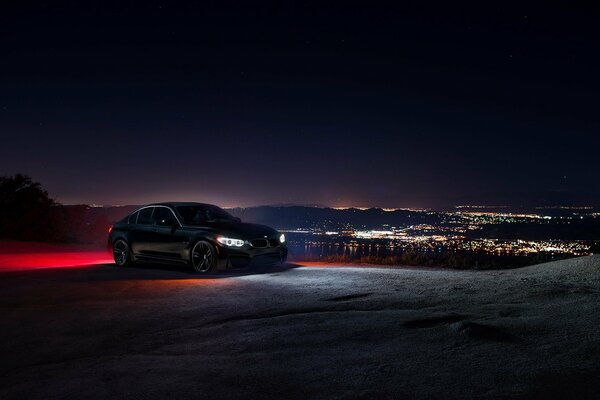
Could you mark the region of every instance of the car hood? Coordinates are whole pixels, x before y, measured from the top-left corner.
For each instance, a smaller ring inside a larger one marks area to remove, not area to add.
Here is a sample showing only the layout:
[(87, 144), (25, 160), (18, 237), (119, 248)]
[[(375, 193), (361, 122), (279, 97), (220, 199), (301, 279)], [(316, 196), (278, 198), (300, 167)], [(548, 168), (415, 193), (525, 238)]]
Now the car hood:
[(207, 223), (204, 227), (192, 226), (187, 226), (188, 228), (202, 230), (207, 228), (216, 233), (225, 236), (231, 236), (235, 238), (246, 239), (262, 238), (266, 236), (271, 238), (276, 236), (278, 232), (269, 226), (257, 224), (239, 222), (228, 222), (224, 221), (222, 222), (217, 222)]

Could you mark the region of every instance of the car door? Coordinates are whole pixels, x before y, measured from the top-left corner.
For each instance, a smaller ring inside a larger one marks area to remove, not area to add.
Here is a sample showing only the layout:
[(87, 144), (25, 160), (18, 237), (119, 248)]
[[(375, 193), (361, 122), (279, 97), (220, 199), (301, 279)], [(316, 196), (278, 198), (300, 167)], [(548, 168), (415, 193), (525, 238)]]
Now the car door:
[(153, 251), (154, 233), (154, 221), (152, 217), (155, 207), (145, 207), (139, 211), (135, 228), (130, 233), (131, 241), (130, 245), (133, 252), (136, 257), (144, 257), (151, 256)]
[(153, 240), (153, 254), (157, 257), (169, 259), (176, 261), (183, 261), (182, 256), (184, 239), (180, 223), (171, 209), (165, 206), (157, 206), (154, 211), (153, 216), (154, 223), (153, 230), (154, 235)]

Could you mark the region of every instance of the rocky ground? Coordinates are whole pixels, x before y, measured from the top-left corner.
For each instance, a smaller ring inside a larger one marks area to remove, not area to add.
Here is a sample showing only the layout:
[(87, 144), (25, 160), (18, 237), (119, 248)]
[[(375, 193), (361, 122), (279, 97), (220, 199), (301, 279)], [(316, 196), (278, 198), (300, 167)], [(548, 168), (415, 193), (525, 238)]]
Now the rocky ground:
[(464, 271), (431, 269), (295, 266), (252, 274), (200, 278), (183, 271), (153, 267), (121, 269), (108, 265), (0, 273), (0, 308), (2, 323), (0, 346), (0, 399), (114, 398), (169, 399), (185, 398), (222, 399), (262, 398), (283, 399), (319, 399), (576, 398), (598, 398), (600, 391), (600, 256), (592, 256), (514, 270), (496, 271)]

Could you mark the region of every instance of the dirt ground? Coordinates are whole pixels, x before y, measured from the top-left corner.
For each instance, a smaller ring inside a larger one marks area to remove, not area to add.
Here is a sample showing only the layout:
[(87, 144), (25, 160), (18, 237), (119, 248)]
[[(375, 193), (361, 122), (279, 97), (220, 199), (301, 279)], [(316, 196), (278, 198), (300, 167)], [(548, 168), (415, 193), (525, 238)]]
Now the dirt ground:
[(206, 399), (317, 399), (592, 398), (600, 397), (600, 255), (512, 270), (498, 271), (462, 271), (431, 269), (295, 266), (247, 274), (200, 278), (184, 271), (154, 267), (121, 269), (108, 265), (6, 272), (0, 274), (0, 308), (2, 323), (0, 346), (0, 399), (112, 398), (153, 399), (201, 398)]

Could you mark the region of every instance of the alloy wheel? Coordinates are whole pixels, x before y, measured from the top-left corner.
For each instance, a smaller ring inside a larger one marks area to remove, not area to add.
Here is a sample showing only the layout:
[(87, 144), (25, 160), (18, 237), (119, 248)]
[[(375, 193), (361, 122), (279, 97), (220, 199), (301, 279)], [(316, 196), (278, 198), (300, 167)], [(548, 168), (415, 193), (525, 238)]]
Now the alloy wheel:
[(212, 246), (210, 243), (203, 241), (199, 241), (194, 247), (192, 251), (192, 266), (196, 272), (204, 273), (211, 270), (215, 262), (215, 254)]
[(113, 254), (115, 262), (118, 266), (126, 266), (129, 256), (129, 247), (125, 241), (121, 240), (117, 240), (113, 246)]

